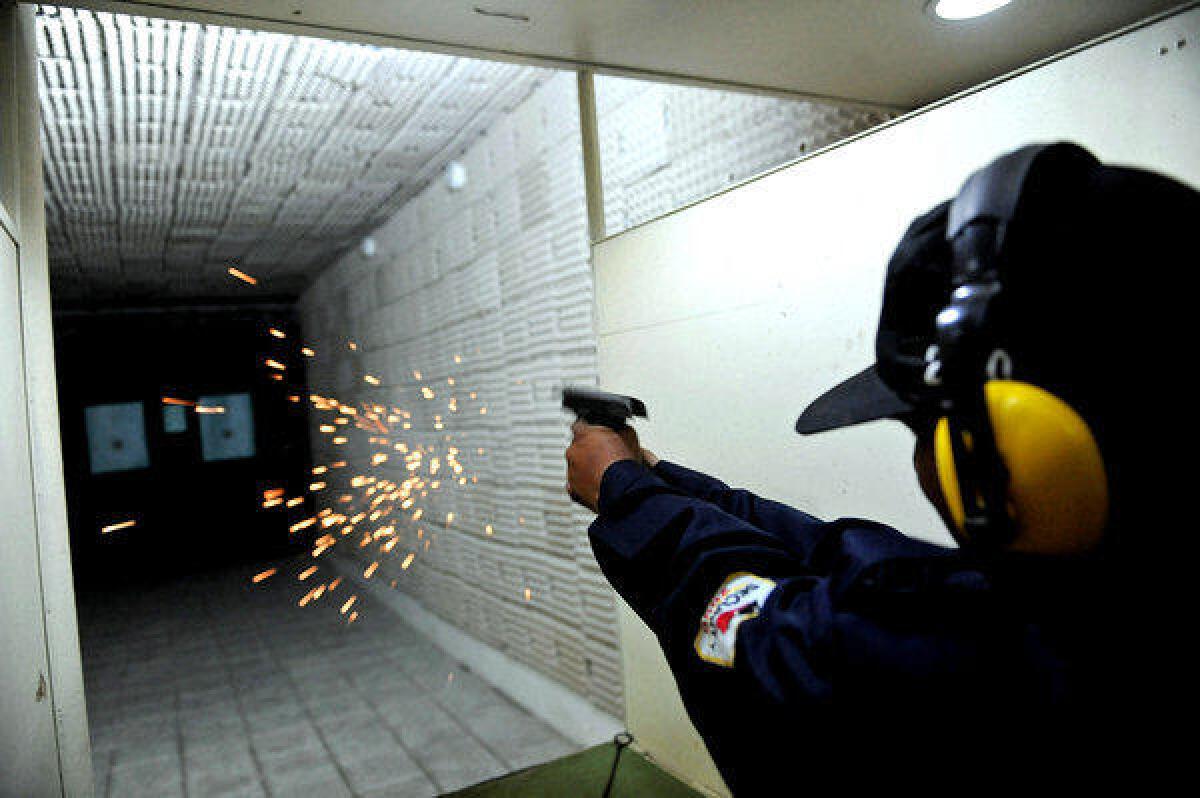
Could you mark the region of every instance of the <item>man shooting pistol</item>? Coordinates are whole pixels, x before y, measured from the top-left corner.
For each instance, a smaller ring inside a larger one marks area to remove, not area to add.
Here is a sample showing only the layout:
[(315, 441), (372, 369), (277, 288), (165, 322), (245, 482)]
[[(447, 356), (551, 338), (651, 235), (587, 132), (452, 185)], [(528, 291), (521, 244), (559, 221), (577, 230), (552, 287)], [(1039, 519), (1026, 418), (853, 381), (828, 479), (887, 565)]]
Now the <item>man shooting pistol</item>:
[(913, 220), (887, 265), (874, 364), (811, 401), (795, 425), (805, 436), (881, 419), (903, 424), (913, 433), (915, 477), (959, 546), (939, 546), (861, 518), (823, 520), (652, 455), (623, 420), (581, 413), (566, 453), (568, 492), (597, 515), (588, 532), (596, 558), (613, 586), (657, 636), (691, 718), (735, 795), (792, 795), (822, 776), (861, 789), (878, 782), (898, 793), (900, 783), (946, 781), (966, 788), (1003, 778), (1068, 776), (1076, 787), (1123, 764), (1148, 778), (1155, 771), (1157, 715), (1176, 700), (1160, 669), (1170, 662), (1162, 642), (1179, 637), (1178, 602), (1159, 595), (1195, 581), (1166, 573), (1189, 559), (1156, 547), (1149, 509), (1165, 501), (1150, 420), (1139, 418), (1152, 390), (1125, 367), (1156, 352), (1162, 324), (1178, 322), (1163, 286), (1130, 270), (1195, 262), (1194, 226), (1200, 218), (1200, 194), (1176, 181), (1142, 170), (1105, 165), (1076, 145), (1063, 143), (1018, 149), (971, 175), (956, 196)]

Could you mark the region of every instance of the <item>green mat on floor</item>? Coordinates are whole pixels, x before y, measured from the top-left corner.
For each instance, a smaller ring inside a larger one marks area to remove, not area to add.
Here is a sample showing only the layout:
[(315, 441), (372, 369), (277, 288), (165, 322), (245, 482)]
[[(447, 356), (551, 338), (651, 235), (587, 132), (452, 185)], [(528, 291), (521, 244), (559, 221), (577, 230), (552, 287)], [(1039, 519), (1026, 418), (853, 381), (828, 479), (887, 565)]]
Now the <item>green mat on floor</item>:
[[(613, 763), (614, 749), (613, 744), (603, 744), (570, 756), (490, 781), (442, 797), (445, 798), (564, 798), (601, 798)], [(622, 753), (610, 798), (703, 798), (702, 794), (688, 787), (632, 749), (627, 749)]]

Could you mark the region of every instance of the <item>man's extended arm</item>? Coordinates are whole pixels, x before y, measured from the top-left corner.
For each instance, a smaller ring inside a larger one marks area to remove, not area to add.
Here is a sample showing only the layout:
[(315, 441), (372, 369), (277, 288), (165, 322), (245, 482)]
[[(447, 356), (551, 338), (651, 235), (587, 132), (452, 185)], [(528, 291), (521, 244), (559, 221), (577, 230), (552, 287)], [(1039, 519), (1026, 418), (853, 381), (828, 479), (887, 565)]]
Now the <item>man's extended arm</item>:
[(672, 462), (655, 458), (650, 470), (666, 483), (693, 497), (711, 503), (725, 512), (762, 529), (784, 535), (789, 539), (798, 556), (806, 559), (819, 541), (817, 533), (824, 529), (819, 519), (776, 501), (762, 498), (747, 490), (732, 488), (719, 479)]
[[(775, 728), (802, 711), (815, 728), (826, 729), (823, 712), (838, 698), (839, 716), (908, 717), (915, 711), (947, 711), (958, 706), (982, 712), (978, 684), (996, 685), (987, 695), (1006, 702), (1016, 687), (1030, 688), (1011, 658), (1021, 647), (1022, 628), (1008, 624), (996, 609), (988, 580), (963, 565), (949, 550), (911, 539), (887, 527), (855, 519), (824, 523), (798, 512), (777, 529), (760, 528), (670, 484), (633, 459), (610, 464), (601, 481), (597, 518), (588, 530), (594, 552), (607, 578), (655, 633), (670, 664), (690, 714), (735, 793), (755, 794), (779, 774), (762, 749), (770, 741), (749, 731)], [(749, 761), (760, 763), (755, 769), (738, 766)]]

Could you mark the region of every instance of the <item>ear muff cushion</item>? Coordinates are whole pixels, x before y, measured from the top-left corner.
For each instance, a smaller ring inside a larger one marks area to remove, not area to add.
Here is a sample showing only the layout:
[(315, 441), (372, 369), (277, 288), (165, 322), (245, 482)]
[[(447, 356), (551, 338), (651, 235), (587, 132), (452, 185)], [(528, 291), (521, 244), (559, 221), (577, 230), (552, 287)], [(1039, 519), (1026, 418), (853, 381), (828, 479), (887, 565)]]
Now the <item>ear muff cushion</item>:
[[(1065, 402), (1042, 389), (1024, 382), (994, 379), (985, 385), (985, 394), (997, 450), (1009, 473), (1009, 509), (1017, 534), (1009, 549), (1017, 551), (1058, 555), (1080, 553), (1094, 546), (1103, 534), (1108, 514), (1108, 489), (1106, 473), (1098, 445), (1085, 421)], [(935, 459), (940, 486), (956, 526), (962, 533), (964, 512), (947, 419), (939, 420), (935, 433)]]

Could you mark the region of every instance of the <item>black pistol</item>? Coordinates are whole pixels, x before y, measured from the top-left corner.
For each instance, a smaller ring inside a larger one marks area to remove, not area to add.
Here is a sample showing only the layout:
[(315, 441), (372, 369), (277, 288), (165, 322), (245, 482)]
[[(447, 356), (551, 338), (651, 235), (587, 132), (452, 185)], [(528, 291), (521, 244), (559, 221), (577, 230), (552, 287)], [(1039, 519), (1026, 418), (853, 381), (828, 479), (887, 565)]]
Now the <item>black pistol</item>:
[(590, 388), (566, 386), (563, 390), (562, 404), (564, 408), (575, 413), (578, 419), (592, 425), (602, 425), (617, 431), (625, 428), (627, 420), (634, 416), (645, 418), (647, 414), (646, 407), (642, 401), (633, 397), (610, 393)]

